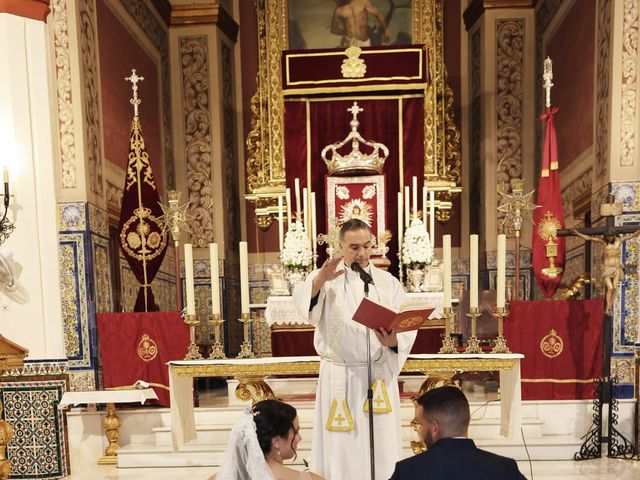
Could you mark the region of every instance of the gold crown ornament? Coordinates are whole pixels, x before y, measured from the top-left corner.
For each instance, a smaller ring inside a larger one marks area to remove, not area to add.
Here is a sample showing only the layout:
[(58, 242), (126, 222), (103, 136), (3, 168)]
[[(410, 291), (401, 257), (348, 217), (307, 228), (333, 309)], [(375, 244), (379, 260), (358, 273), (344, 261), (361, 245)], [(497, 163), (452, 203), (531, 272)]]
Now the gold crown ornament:
[[(325, 146), (320, 154), (327, 166), (330, 175), (377, 174), (382, 173), (385, 162), (389, 154), (389, 150), (384, 144), (372, 141), (365, 140), (360, 134), (358, 130), (360, 123), (357, 117), (363, 110), (355, 101), (352, 106), (347, 110), (354, 116), (350, 122), (351, 130), (349, 134), (344, 140)], [(351, 152), (343, 156), (339, 150), (350, 142), (351, 144)], [(361, 144), (371, 149), (371, 153), (366, 153), (360, 150)]]

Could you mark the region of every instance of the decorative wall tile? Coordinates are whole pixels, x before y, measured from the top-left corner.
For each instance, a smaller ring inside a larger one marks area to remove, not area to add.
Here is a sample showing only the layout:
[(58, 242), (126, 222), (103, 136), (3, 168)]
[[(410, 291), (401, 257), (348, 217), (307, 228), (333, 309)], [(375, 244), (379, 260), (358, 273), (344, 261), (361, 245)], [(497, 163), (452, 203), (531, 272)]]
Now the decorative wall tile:
[(96, 379), (96, 374), (94, 370), (86, 370), (82, 371), (70, 371), (69, 376), (70, 387), (71, 391), (90, 391), (94, 390), (99, 389)]
[(58, 225), (59, 231), (85, 231), (87, 224), (85, 203), (60, 203), (58, 206)]
[(625, 182), (623, 183), (615, 182), (611, 184), (611, 192), (615, 197), (616, 202), (623, 203), (623, 212), (636, 212), (640, 211), (640, 182)]
[(68, 363), (67, 359), (48, 359), (44, 360), (25, 360), (22, 368), (6, 370), (1, 373), (0, 377), (23, 377), (59, 375), (64, 375), (68, 373)]
[(109, 312), (113, 311), (113, 304), (110, 267), (109, 256), (109, 244), (107, 239), (99, 237), (95, 234), (90, 237), (92, 241), (94, 285), (95, 290), (96, 312)]
[(611, 363), (611, 375), (618, 378), (618, 383), (634, 383), (634, 374), (635, 370), (633, 357), (629, 357), (625, 358), (612, 358)]
[(87, 207), (90, 231), (103, 237), (107, 239), (109, 235), (108, 228), (109, 230), (108, 221), (108, 212), (88, 202)]
[[(639, 305), (640, 295), (640, 283), (638, 279), (638, 274), (640, 263), (640, 248), (636, 238), (623, 243), (621, 260), (624, 267), (625, 277), (619, 288), (614, 313), (614, 352), (632, 354), (634, 350), (634, 344), (638, 339), (638, 320), (640, 313)], [(627, 225), (640, 225), (640, 214), (624, 214), (616, 218), (616, 226)]]
[(67, 377), (58, 375), (44, 380), (40, 377), (19, 377), (16, 382), (11, 379), (3, 379), (0, 385), (0, 397), (4, 408), (1, 416), (13, 426), (15, 434), (13, 440), (7, 447), (7, 455), (11, 463), (11, 478), (32, 479), (51, 479), (64, 477), (69, 474), (68, 461), (68, 445), (64, 429), (63, 414), (57, 407), (62, 395), (67, 389)]
[(69, 360), (70, 367), (84, 368), (93, 366), (91, 360), (91, 339), (89, 333), (87, 283), (87, 274), (92, 275), (86, 260), (84, 235), (80, 233), (59, 234), (59, 249), (60, 277), (63, 328), (66, 354)]

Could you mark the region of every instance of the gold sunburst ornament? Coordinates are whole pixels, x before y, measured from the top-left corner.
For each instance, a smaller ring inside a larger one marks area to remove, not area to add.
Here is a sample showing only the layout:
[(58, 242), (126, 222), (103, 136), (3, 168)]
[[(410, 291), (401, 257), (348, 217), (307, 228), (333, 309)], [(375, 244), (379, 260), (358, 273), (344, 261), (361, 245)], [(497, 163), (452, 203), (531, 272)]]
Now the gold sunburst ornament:
[(340, 224), (344, 223), (349, 220), (355, 218), (359, 219), (371, 226), (373, 218), (373, 214), (371, 206), (362, 200), (360, 199), (354, 199), (341, 206), (340, 215)]
[(550, 263), (548, 267), (542, 269), (542, 274), (550, 278), (555, 278), (564, 271), (561, 267), (557, 267), (554, 262), (557, 255), (557, 231), (561, 226), (560, 222), (551, 211), (547, 211), (541, 221), (539, 222), (537, 232), (542, 239), (546, 241), (546, 255), (549, 259)]

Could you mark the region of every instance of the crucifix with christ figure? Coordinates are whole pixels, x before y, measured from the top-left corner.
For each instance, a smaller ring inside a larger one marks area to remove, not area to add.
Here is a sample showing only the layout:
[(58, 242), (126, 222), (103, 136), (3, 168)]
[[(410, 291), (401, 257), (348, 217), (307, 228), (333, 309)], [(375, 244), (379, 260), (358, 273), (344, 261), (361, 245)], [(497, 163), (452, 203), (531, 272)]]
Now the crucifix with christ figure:
[(624, 242), (640, 235), (640, 225), (615, 226), (615, 216), (622, 214), (622, 204), (615, 202), (613, 197), (610, 193), (607, 203), (601, 204), (601, 215), (607, 219), (604, 227), (596, 227), (558, 230), (557, 236), (578, 236), (584, 240), (597, 242), (603, 245), (604, 251), (600, 274), (606, 288), (605, 303), (605, 310), (607, 315), (612, 316), (618, 284), (624, 279), (624, 266), (621, 260), (622, 246)]

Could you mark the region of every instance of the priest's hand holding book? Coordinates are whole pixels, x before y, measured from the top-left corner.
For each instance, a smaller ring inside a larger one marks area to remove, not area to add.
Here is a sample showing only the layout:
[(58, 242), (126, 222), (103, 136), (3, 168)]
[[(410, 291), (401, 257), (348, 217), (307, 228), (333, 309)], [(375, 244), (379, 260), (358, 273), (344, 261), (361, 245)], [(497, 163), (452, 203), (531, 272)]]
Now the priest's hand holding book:
[(397, 348), (398, 346), (397, 333), (395, 329), (393, 329), (388, 332), (383, 328), (377, 330), (373, 330), (376, 336), (382, 345), (391, 348)]
[(411, 300), (402, 304), (399, 311), (368, 298), (364, 298), (353, 316), (353, 320), (366, 326), (374, 330), (381, 344), (390, 347), (397, 346), (397, 333), (420, 329), (424, 325), (435, 308), (430, 306), (423, 300)]

